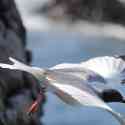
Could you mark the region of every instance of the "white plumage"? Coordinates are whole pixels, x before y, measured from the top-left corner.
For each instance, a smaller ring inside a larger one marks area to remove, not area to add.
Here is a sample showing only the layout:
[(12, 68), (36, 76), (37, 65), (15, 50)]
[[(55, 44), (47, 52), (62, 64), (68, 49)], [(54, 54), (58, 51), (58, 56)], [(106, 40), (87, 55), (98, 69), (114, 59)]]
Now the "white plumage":
[[(14, 63), (13, 65), (0, 63), (0, 67), (5, 68), (16, 70), (26, 71), (26, 72), (30, 73), (38, 79), (41, 85), (44, 84), (54, 93), (60, 97), (64, 102), (70, 102), (67, 104), (77, 104), (102, 108), (109, 112), (119, 121), (121, 125), (125, 125), (125, 121), (123, 117), (118, 113), (114, 111), (97, 95), (96, 90), (89, 84), (94, 82), (97, 83), (101, 84), (104, 86), (111, 83), (111, 85), (114, 84), (121, 84), (121, 82), (124, 78), (125, 63), (123, 60), (115, 58), (116, 57), (110, 57), (106, 56), (108, 57), (98, 57), (79, 64), (67, 64), (69, 63), (61, 64), (57, 65), (48, 69), (43, 69), (35, 67), (31, 67), (24, 64), (12, 58), (8, 58)], [(43, 84), (43, 79), (45, 79), (49, 82), (44, 83)]]
[(106, 56), (104, 57), (99, 57), (92, 59), (89, 60), (85, 62), (81, 63), (82, 66), (87, 68), (99, 74), (103, 77), (107, 79), (113, 78), (115, 77), (119, 77), (123, 75), (122, 72), (125, 68), (125, 63), (122, 59), (113, 57)]

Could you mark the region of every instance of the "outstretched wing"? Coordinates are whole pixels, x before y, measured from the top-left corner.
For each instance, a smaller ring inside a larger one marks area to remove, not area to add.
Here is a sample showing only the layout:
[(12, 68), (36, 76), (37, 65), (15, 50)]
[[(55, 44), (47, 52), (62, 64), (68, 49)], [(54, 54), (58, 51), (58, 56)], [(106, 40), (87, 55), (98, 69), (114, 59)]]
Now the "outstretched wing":
[(81, 64), (77, 64), (63, 63), (64, 64), (59, 64), (55, 66), (50, 68), (51, 70), (56, 71), (62, 72), (74, 75), (80, 77), (80, 78), (85, 80), (90, 83), (93, 82), (99, 82), (105, 84), (106, 82), (104, 78), (102, 76), (95, 72), (82, 66)]
[[(51, 87), (52, 85), (56, 93), (59, 93), (56, 91), (62, 92), (60, 97), (60, 94), (57, 94), (64, 102), (68, 102), (68, 104), (72, 104), (74, 105), (76, 102), (80, 104), (80, 105), (96, 107), (104, 109), (110, 113), (119, 121), (121, 125), (123, 125), (125, 124), (124, 117), (120, 114), (114, 111), (103, 101), (98, 97), (96, 93), (91, 86), (83, 81), (84, 80), (79, 78), (81, 77), (74, 76), (67, 73), (60, 72), (56, 71), (48, 71), (48, 79), (50, 83)], [(64, 98), (61, 98), (62, 97)], [(74, 102), (75, 100), (75, 103)]]
[(9, 60), (14, 64), (8, 64), (0, 63), (0, 67), (3, 68), (7, 68), (13, 70), (18, 70), (27, 72), (31, 74), (35, 77), (40, 81), (42, 80), (44, 76), (45, 70), (41, 68), (35, 67), (30, 66), (23, 63), (11, 57), (9, 57)]
[(121, 60), (123, 59), (112, 57), (107, 56), (103, 57), (97, 57), (89, 60), (85, 62), (81, 63), (82, 66), (95, 72), (99, 74), (105, 79), (106, 79), (107, 82), (108, 80), (108, 83), (119, 84), (124, 82), (125, 76), (125, 61)]
[[(47, 79), (48, 79), (50, 83), (48, 84), (53, 87), (53, 91), (57, 93), (59, 93), (55, 91), (62, 91), (64, 95), (66, 94), (72, 98), (73, 98), (73, 100), (82, 105), (91, 106), (99, 107), (102, 108), (106, 109), (109, 108), (97, 95), (93, 88), (82, 79), (78, 77), (67, 73), (55, 71), (48, 71), (47, 76), (48, 76)], [(63, 101), (66, 102), (70, 98), (63, 98)]]
[(70, 74), (73, 75), (74, 75), (81, 78), (82, 79), (92, 86), (98, 93), (100, 93), (105, 89), (110, 89), (112, 88), (105, 83), (107, 83), (105, 79), (100, 75), (97, 73), (96, 73), (93, 71), (85, 68), (79, 64), (73, 64), (63, 63), (65, 64), (60, 64), (55, 66), (51, 68), (51, 70), (56, 71), (57, 71)]
[(55, 71), (66, 73), (77, 76), (78, 77), (79, 77), (89, 84), (89, 85), (93, 87), (99, 95), (103, 95), (101, 94), (105, 92), (103, 91), (110, 90), (118, 91), (116, 92), (119, 93), (123, 95), (124, 95), (124, 93), (122, 89), (117, 86), (111, 86), (110, 84), (106, 84), (108, 83), (107, 79), (103, 79), (105, 78), (103, 77), (94, 71), (91, 70), (86, 68), (87, 67), (84, 67), (80, 64), (71, 64), (71, 65), (67, 63), (63, 63), (65, 64), (60, 64), (55, 66), (51, 68), (54, 72)]

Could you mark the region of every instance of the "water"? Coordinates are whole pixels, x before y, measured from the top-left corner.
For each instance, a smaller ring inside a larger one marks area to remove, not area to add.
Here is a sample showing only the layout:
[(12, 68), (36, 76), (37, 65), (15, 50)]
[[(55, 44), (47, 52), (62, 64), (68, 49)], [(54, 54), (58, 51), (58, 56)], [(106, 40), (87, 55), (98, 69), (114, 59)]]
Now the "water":
[[(92, 37), (83, 36), (75, 33), (47, 32), (31, 32), (31, 30), (28, 34), (28, 48), (32, 49), (33, 55), (33, 65), (39, 66), (42, 67), (50, 67), (55, 65), (59, 63), (68, 62), (75, 63), (86, 60), (87, 59), (91, 57), (98, 56), (110, 55), (119, 54), (125, 54), (125, 42), (123, 41), (118, 40), (110, 38)], [(84, 108), (75, 108), (68, 106), (60, 101), (57, 97), (49, 93), (47, 93), (47, 101), (45, 105), (44, 111), (45, 113), (43, 118), (42, 119), (45, 125), (98, 125), (118, 125), (118, 123), (111, 115), (104, 111), (99, 109), (83, 107)], [(125, 115), (125, 111), (124, 104), (120, 104), (116, 103), (118, 104), (110, 104), (115, 110)]]

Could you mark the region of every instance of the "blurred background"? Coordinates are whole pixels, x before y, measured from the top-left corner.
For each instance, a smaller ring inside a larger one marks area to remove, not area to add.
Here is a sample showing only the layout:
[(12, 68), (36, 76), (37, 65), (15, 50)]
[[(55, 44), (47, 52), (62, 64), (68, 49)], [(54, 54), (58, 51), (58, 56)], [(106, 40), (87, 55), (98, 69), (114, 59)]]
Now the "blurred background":
[[(18, 8), (20, 11), (24, 24), (27, 29), (27, 39), (28, 43), (27, 47), (31, 49), (33, 53), (33, 60), (32, 64), (37, 66), (44, 67), (50, 67), (60, 63), (68, 62), (71, 63), (78, 63), (82, 61), (86, 60), (92, 57), (99, 56), (112, 55), (125, 54), (125, 7), (125, 0), (15, 0)], [(118, 123), (111, 115), (104, 111), (99, 109), (83, 107), (84, 108), (73, 108), (63, 103), (55, 96), (53, 94), (47, 93), (47, 99), (46, 103), (44, 107), (44, 115), (40, 120), (46, 125), (84, 125), (108, 125), (106, 124), (114, 125), (118, 125)], [(117, 111), (125, 115), (125, 108), (124, 104), (118, 104), (120, 103), (113, 104), (113, 103), (109, 105)]]

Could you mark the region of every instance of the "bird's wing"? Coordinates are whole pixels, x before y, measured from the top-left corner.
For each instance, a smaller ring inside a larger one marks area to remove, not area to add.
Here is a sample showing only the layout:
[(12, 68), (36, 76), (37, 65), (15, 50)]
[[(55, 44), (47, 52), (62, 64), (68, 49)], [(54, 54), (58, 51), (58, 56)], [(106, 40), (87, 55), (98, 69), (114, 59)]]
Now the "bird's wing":
[[(48, 79), (50, 83), (51, 87), (52, 85), (54, 89), (55, 87), (55, 91), (59, 90), (59, 92), (63, 92), (61, 94), (62, 94), (61, 97), (60, 96), (60, 93), (58, 96), (64, 101), (64, 102), (68, 102), (69, 104), (76, 103), (71, 102), (74, 101), (80, 104), (80, 105), (96, 107), (104, 109), (110, 113), (119, 121), (121, 125), (125, 125), (125, 121), (123, 116), (120, 114), (116, 112), (111, 108), (103, 101), (99, 98), (93, 88), (84, 82), (82, 78), (81, 80), (80, 77), (74, 76), (66, 73), (53, 71), (49, 71), (51, 72), (48, 72)], [(66, 97), (65, 95), (66, 93)], [(69, 98), (70, 97), (72, 98)]]
[[(80, 77), (74, 76), (70, 74), (65, 73), (56, 71), (49, 71), (47, 75), (48, 76), (47, 79), (49, 80), (49, 84), (55, 89), (56, 92), (58, 90), (63, 92), (64, 95), (65, 93), (72, 98), (78, 103), (82, 105), (91, 106), (93, 106), (102, 108), (106, 109), (109, 108), (97, 95), (93, 88), (82, 79), (78, 78)], [(66, 101), (64, 97), (63, 100), (64, 102), (65, 100), (65, 103), (68, 98), (66, 98)]]
[(77, 65), (68, 64), (69, 67), (65, 67), (65, 64), (60, 64), (56, 66), (51, 68), (51, 70), (56, 71), (57, 71), (70, 74), (73, 75), (74, 75), (81, 78), (82, 79), (92, 86), (98, 93), (100, 93), (104, 90), (107, 89), (111, 89), (111, 86), (108, 85), (106, 81), (102, 76), (97, 73), (96, 73), (93, 71), (85, 68), (77, 64)]
[(81, 63), (82, 67), (84, 67), (95, 72), (99, 74), (110, 83), (116, 84), (116, 83), (120, 84), (118, 83), (123, 83), (125, 78), (125, 61), (121, 60), (123, 59), (113, 57), (105, 56), (103, 57), (97, 57)]
[(54, 70), (52, 69), (63, 69), (66, 68), (64, 69), (76, 67), (80, 67), (79, 63), (60, 63), (62, 64), (58, 64), (50, 68), (50, 69)]
[(39, 80), (44, 78), (44, 75), (43, 75), (45, 71), (46, 70), (41, 68), (35, 67), (34, 67), (24, 64), (24, 63), (17, 60), (11, 57), (9, 57), (9, 60), (13, 63), (11, 64), (0, 63), (0, 68), (5, 68), (13, 70), (18, 70), (27, 72), (31, 74), (37, 78)]
[(106, 82), (104, 78), (100, 75), (99, 74), (94, 72), (94, 71), (88, 69), (80, 66), (81, 67), (64, 68), (66, 67), (59, 69), (52, 69), (53, 71), (57, 71), (67, 73), (73, 75), (74, 75), (81, 78), (82, 79), (87, 80), (85, 81), (89, 83), (94, 82), (99, 82), (103, 84), (106, 84)]

